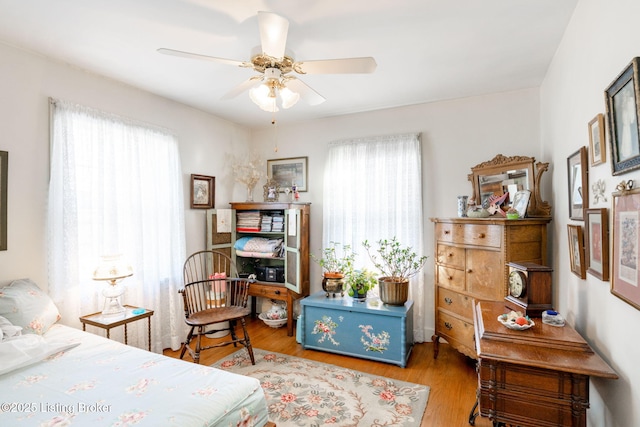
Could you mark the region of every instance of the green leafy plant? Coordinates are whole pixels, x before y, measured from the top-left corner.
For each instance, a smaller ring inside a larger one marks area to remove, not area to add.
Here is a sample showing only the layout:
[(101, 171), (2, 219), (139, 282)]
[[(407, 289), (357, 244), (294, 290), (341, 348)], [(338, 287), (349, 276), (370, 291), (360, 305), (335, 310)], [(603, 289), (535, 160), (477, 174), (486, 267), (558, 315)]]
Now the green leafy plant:
[(354, 271), (346, 277), (345, 284), (347, 288), (347, 294), (352, 297), (356, 296), (357, 294), (361, 296), (376, 286), (377, 282), (377, 275), (373, 272), (364, 268), (363, 269)]
[(346, 245), (336, 242), (330, 242), (330, 245), (322, 250), (320, 257), (310, 254), (311, 259), (319, 264), (326, 273), (339, 273), (345, 276), (349, 276), (352, 272), (355, 255), (350, 245)]
[(411, 247), (402, 246), (395, 236), (391, 239), (382, 239), (377, 242), (377, 249), (373, 250), (370, 243), (366, 240), (362, 243), (374, 265), (381, 273), (383, 277), (389, 278), (395, 282), (402, 282), (416, 275), (423, 268), (428, 256), (419, 256), (413, 251)]

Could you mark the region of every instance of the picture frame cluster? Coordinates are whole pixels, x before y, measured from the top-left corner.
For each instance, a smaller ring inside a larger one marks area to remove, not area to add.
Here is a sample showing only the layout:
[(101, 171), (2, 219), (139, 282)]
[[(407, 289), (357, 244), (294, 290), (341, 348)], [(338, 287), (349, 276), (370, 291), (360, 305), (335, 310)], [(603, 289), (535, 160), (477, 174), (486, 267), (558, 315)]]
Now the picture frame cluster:
[[(568, 224), (569, 255), (572, 273), (584, 280), (587, 273), (603, 281), (610, 281), (610, 292), (636, 308), (640, 310), (640, 189), (634, 189), (634, 179), (623, 180), (612, 194), (611, 216), (607, 207), (589, 207), (589, 166), (594, 167), (611, 162), (611, 176), (621, 175), (640, 169), (640, 57), (634, 57), (604, 91), (605, 105), (605, 114), (599, 113), (588, 123), (588, 148), (582, 147), (567, 158), (569, 210), (570, 220), (584, 221), (584, 228), (578, 224)], [(603, 179), (599, 179), (594, 185), (595, 204), (601, 200), (605, 203)]]

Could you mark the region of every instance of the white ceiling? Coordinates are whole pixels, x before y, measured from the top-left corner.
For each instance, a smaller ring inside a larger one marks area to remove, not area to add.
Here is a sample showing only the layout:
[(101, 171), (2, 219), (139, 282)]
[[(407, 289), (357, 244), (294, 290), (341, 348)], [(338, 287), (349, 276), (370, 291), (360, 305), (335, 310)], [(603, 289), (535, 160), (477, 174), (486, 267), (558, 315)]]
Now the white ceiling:
[(290, 21), (287, 47), (297, 61), (372, 56), (378, 64), (374, 74), (308, 75), (298, 77), (326, 98), (326, 103), (310, 107), (302, 101), (290, 109), (276, 113), (279, 124), (345, 114), (540, 86), (578, 0), (168, 0), (0, 0), (0, 41), (40, 54), (186, 104), (246, 126), (259, 127), (270, 125), (271, 114), (261, 110), (251, 102), (246, 92), (232, 100), (219, 100), (225, 93), (256, 73), (251, 70), (212, 62), (168, 56), (155, 52), (161, 47), (244, 61), (249, 60), (253, 49), (260, 44), (256, 12), (261, 11), (275, 12)]

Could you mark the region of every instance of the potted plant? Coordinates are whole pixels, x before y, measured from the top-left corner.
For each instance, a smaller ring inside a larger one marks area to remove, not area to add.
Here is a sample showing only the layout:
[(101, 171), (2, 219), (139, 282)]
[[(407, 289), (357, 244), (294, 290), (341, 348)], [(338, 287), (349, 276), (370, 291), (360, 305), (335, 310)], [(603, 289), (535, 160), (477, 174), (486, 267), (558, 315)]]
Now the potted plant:
[(364, 268), (353, 272), (347, 276), (345, 283), (347, 290), (347, 294), (355, 299), (363, 300), (366, 299), (367, 293), (370, 290), (374, 288), (377, 283), (377, 277), (375, 273)]
[(311, 258), (321, 266), (323, 270), (323, 278), (322, 285), (327, 297), (331, 294), (339, 293), (344, 296), (344, 278), (352, 273), (355, 254), (352, 250), (350, 245), (346, 245), (336, 242), (330, 242), (330, 245), (322, 250), (322, 254), (320, 257), (310, 254)]
[(404, 305), (408, 298), (409, 279), (419, 273), (424, 266), (427, 256), (419, 256), (409, 247), (402, 246), (395, 236), (390, 240), (382, 239), (377, 242), (378, 246), (374, 254), (369, 242), (365, 240), (363, 244), (366, 250), (375, 267), (379, 270), (382, 275), (378, 280), (380, 287), (380, 298), (382, 302), (391, 305)]

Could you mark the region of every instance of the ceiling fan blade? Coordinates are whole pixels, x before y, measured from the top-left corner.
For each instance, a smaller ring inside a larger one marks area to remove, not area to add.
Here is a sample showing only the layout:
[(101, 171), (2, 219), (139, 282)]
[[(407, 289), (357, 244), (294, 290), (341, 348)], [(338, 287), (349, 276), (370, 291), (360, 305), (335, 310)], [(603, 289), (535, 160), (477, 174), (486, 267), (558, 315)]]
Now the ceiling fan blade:
[(318, 105), (326, 101), (326, 99), (308, 85), (298, 79), (294, 77), (290, 77), (286, 82), (286, 86), (291, 90), (300, 94), (300, 95), (309, 105), (313, 106)]
[(288, 20), (276, 14), (268, 12), (258, 12), (258, 20), (262, 49), (262, 53), (275, 58), (280, 58), (284, 57), (289, 24)]
[(215, 57), (193, 53), (177, 50), (165, 48), (160, 48), (156, 50), (163, 54), (194, 59), (206, 60), (221, 63), (228, 65), (243, 67), (252, 67), (252, 64), (242, 61), (228, 59)]
[(234, 98), (243, 92), (249, 89), (263, 79), (263, 76), (254, 76), (238, 85), (221, 97), (221, 100), (228, 100)]
[(374, 72), (377, 66), (374, 58), (370, 57), (362, 57), (358, 58), (350, 58), (340, 59), (320, 60), (302, 61), (294, 63), (293, 69), (300, 74), (339, 74), (362, 73), (370, 73)]

